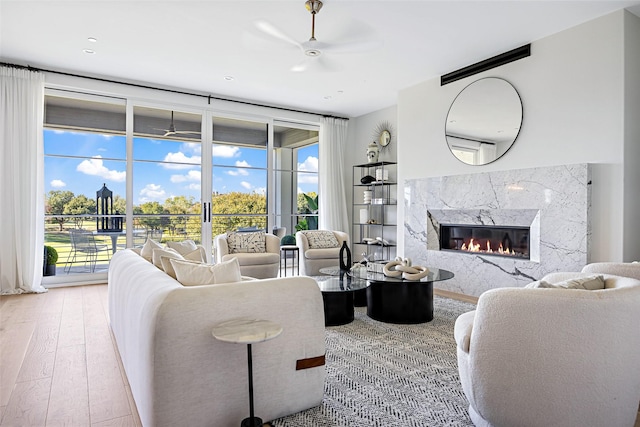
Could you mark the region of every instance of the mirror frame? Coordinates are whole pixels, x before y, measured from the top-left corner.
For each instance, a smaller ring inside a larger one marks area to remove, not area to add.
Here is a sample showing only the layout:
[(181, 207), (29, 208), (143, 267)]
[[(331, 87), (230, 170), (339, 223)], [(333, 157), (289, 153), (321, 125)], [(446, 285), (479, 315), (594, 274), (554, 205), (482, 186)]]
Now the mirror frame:
[[(522, 100), (518, 92), (512, 84), (504, 79), (496, 77), (485, 77), (470, 83), (459, 92), (450, 105), (445, 122), (445, 138), (449, 149), (453, 156), (463, 163), (474, 166), (486, 165), (497, 160), (506, 154), (515, 142), (522, 128), (523, 118), (523, 109)], [(482, 92), (490, 89), (494, 90), (497, 83), (502, 95), (488, 96)], [(469, 126), (453, 133), (450, 125), (456, 123), (456, 128), (460, 127), (461, 113), (463, 117), (462, 123)], [(467, 159), (463, 157), (463, 153), (467, 147), (463, 147), (464, 143), (468, 143), (468, 151), (474, 159)], [(494, 116), (498, 119), (487, 125)], [(498, 133), (504, 133), (500, 138)]]

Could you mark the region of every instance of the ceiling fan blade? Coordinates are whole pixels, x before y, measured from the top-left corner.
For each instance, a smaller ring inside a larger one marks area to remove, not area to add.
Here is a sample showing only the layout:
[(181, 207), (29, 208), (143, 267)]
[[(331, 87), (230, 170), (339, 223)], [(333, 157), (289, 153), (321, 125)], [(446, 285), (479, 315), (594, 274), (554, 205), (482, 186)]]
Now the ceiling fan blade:
[(334, 53), (339, 54), (366, 53), (374, 51), (382, 47), (383, 44), (381, 40), (373, 39), (366, 40), (362, 39), (364, 40), (345, 43), (328, 44), (323, 48), (323, 52)]
[(317, 57), (308, 57), (303, 61), (293, 66), (291, 69), (292, 72), (338, 72), (343, 68), (335, 62), (323, 56), (319, 56)]
[(269, 22), (260, 20), (255, 23), (256, 28), (263, 33), (275, 39), (282, 41), (299, 48), (302, 49), (302, 45), (297, 41), (286, 34), (270, 23)]

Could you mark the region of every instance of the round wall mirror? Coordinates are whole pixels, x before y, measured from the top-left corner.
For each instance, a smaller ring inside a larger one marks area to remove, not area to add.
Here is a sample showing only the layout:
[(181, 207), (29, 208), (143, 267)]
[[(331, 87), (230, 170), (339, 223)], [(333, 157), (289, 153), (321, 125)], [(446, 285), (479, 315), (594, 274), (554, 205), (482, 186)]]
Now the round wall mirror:
[(521, 99), (515, 88), (506, 80), (491, 77), (478, 80), (470, 84), (461, 91), (454, 100), (449, 110), (445, 125), (445, 134), (448, 146), (454, 156), (464, 163), (471, 165), (483, 165), (493, 162), (505, 154), (515, 141), (520, 131), (523, 115), (523, 109)]

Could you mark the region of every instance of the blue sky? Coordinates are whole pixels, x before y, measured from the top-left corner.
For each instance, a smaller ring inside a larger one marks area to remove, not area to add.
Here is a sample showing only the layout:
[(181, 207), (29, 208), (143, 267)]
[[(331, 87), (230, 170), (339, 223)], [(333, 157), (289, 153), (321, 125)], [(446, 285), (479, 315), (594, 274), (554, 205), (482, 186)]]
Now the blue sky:
[[(104, 183), (115, 194), (125, 198), (126, 164), (126, 144), (124, 136), (103, 135), (94, 133), (81, 133), (44, 129), (45, 162), (45, 193), (54, 190), (67, 190), (93, 198)], [(167, 198), (180, 195), (200, 200), (201, 183), (201, 148), (199, 144), (161, 139), (134, 138), (134, 205), (150, 201), (164, 202)], [(213, 190), (222, 193), (235, 191), (264, 194), (266, 187), (266, 171), (267, 159), (265, 150), (234, 146), (213, 145)], [(317, 144), (298, 150), (298, 171), (318, 172), (318, 151)], [(317, 174), (298, 174), (298, 192), (317, 191)]]

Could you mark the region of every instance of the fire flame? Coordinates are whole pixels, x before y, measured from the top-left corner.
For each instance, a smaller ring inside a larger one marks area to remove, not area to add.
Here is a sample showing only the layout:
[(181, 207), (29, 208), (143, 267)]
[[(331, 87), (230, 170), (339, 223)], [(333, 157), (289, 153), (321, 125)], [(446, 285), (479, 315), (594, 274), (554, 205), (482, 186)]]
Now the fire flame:
[(508, 248), (504, 249), (502, 243), (500, 243), (498, 248), (494, 251), (491, 247), (491, 245), (489, 241), (486, 242), (486, 247), (483, 251), (481, 248), (481, 244), (475, 243), (473, 237), (470, 241), (468, 247), (466, 243), (463, 243), (461, 249), (459, 250), (471, 252), (493, 253), (497, 253), (501, 255), (506, 255), (513, 256), (518, 255), (513, 251)]

